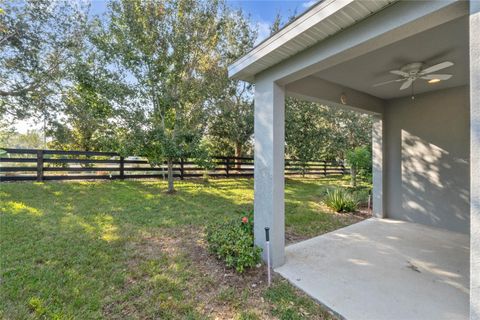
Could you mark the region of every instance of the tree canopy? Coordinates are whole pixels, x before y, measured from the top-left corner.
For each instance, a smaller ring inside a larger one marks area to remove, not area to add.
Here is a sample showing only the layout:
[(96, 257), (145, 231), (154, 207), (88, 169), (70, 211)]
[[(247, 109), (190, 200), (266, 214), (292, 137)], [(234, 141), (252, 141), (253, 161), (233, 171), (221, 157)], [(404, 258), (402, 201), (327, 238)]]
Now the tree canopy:
[(215, 102), (225, 103), (229, 98), (225, 94), (236, 91), (235, 84), (230, 83), (226, 75), (226, 69), (228, 62), (242, 54), (242, 47), (249, 38), (237, 39), (239, 33), (234, 15), (220, 1), (180, 0), (167, 0), (162, 2), (133, 0), (121, 0), (110, 2), (107, 22), (94, 38), (94, 42), (118, 72), (124, 75), (123, 83), (131, 87), (135, 95), (130, 97), (130, 123), (122, 128), (119, 138), (126, 151), (146, 156), (152, 164), (168, 163), (169, 191), (173, 191), (173, 179), (172, 164), (174, 160), (184, 157), (191, 157), (201, 153), (201, 141), (207, 130), (208, 109)]
[(371, 142), (371, 132), (372, 120), (370, 116), (353, 111), (338, 108), (292, 98), (287, 98), (286, 105), (286, 151), (288, 156), (295, 158), (304, 162), (315, 158), (329, 160), (341, 160), (345, 159), (347, 152), (361, 146), (370, 146)]
[(231, 11), (224, 20), (225, 26), (224, 38), (221, 42), (222, 46), (222, 63), (218, 81), (219, 87), (214, 99), (209, 108), (209, 112), (207, 132), (207, 138), (210, 142), (212, 151), (218, 154), (241, 156), (246, 150), (253, 134), (253, 85), (247, 83), (242, 81), (228, 79), (227, 66), (239, 58), (252, 48), (257, 35), (256, 31), (252, 29), (251, 25), (241, 12), (234, 14)]
[(58, 100), (66, 85), (63, 81), (67, 66), (73, 61), (72, 51), (85, 35), (87, 8), (76, 2), (66, 1), (57, 1), (53, 2), (48, 0), (22, 1), (13, 0), (0, 3), (0, 22), (0, 114), (1, 118), (22, 119), (33, 116), (51, 116), (58, 105)]
[[(173, 178), (173, 162), (181, 158), (193, 158), (207, 166), (209, 155), (237, 156), (252, 155), (254, 94), (254, 84), (229, 79), (227, 67), (251, 49), (257, 37), (255, 26), (243, 12), (230, 9), (223, 0), (110, 0), (104, 16), (90, 15), (88, 7), (76, 2), (39, 0), (15, 1), (0, 4), (0, 132), (2, 138), (14, 134), (5, 125), (8, 121), (33, 118), (46, 123), (46, 134), (51, 148), (103, 151), (117, 151), (124, 155), (139, 155), (147, 157), (152, 166), (167, 164), (169, 175), (169, 191), (174, 191)], [(342, 161), (359, 146), (369, 150), (371, 143), (371, 120), (369, 116), (287, 97), (286, 106), (286, 157), (296, 158), (304, 164), (313, 159), (337, 160)], [(270, 30), (273, 34), (286, 24), (278, 14)], [(34, 133), (27, 133), (28, 138), (35, 144)], [(8, 139), (2, 139), (2, 144), (10, 143)], [(290, 22), (296, 14), (286, 19)]]

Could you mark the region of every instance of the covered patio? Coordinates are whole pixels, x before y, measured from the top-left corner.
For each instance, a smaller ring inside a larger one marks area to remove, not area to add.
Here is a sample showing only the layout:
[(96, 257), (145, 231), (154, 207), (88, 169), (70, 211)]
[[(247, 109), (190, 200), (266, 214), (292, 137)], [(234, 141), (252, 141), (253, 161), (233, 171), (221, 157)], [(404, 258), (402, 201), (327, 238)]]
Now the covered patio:
[[(265, 247), (264, 227), (271, 228), (272, 262), (278, 272), (339, 315), (352, 319), (480, 319), (480, 36), (480, 1), (403, 1), (323, 0), (230, 66), (230, 77), (255, 83), (255, 238), (257, 245)], [(284, 145), (285, 95), (370, 114), (374, 117), (372, 149), (373, 161), (373, 209), (374, 219), (285, 248), (284, 201)]]
[(469, 311), (469, 240), (467, 235), (403, 221), (387, 219), (369, 219), (342, 229), (286, 247), (286, 263), (275, 270), (292, 283), (338, 315), (347, 319), (389, 319), (393, 320), (414, 319), (467, 319)]

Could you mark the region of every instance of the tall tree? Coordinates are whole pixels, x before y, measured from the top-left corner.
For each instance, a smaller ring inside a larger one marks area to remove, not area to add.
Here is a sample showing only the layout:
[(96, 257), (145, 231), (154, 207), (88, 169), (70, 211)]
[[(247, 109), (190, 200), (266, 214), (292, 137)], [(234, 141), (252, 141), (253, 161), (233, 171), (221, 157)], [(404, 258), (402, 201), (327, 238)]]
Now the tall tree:
[(285, 127), (286, 143), (286, 152), (289, 157), (300, 161), (301, 170), (305, 170), (307, 162), (319, 158), (323, 157), (322, 148), (325, 142), (328, 131), (328, 124), (325, 118), (325, 108), (317, 104), (292, 98), (287, 98), (286, 103)]
[(287, 98), (286, 103), (286, 150), (288, 155), (301, 161), (301, 163), (305, 163), (314, 158), (322, 158), (328, 160), (345, 160), (348, 151), (364, 146), (370, 148), (371, 144), (371, 130), (372, 120), (370, 116), (353, 111), (318, 104), (311, 102), (303, 101), (293, 98)]
[[(110, 125), (109, 120), (113, 115), (113, 109), (110, 101), (101, 95), (101, 90), (95, 76), (85, 69), (76, 71), (75, 76), (75, 84), (67, 91), (62, 100), (64, 106), (63, 110), (63, 119), (57, 119), (52, 121), (50, 127), (50, 134), (55, 139), (48, 144), (55, 148), (91, 151), (95, 151), (102, 150), (102, 146), (105, 142), (105, 134), (109, 129)], [(84, 65), (83, 68), (89, 68)]]
[(273, 21), (270, 27), (269, 28), (270, 32), (270, 36), (276, 33), (280, 30), (286, 25), (293, 21), (297, 18), (297, 9), (296, 9), (292, 11), (291, 10), (285, 22), (280, 12), (277, 12)]
[(222, 58), (218, 66), (220, 78), (216, 78), (219, 89), (216, 98), (210, 108), (208, 134), (213, 140), (218, 141), (229, 146), (234, 150), (235, 156), (241, 157), (247, 144), (251, 138), (253, 133), (253, 86), (245, 82), (236, 80), (228, 79), (227, 66), (243, 55), (252, 48), (257, 35), (256, 31), (252, 29), (251, 25), (240, 10), (234, 14), (228, 14), (224, 16), (223, 31), (220, 35), (220, 50)]
[(190, 156), (198, 149), (205, 127), (205, 105), (209, 98), (209, 93), (220, 55), (215, 51), (218, 47), (218, 34), (222, 27), (221, 20), (222, 8), (217, 1), (183, 0), (147, 1), (135, 0), (122, 0), (109, 3), (109, 22), (104, 32), (98, 36), (96, 44), (106, 52), (117, 69), (125, 72), (124, 80), (137, 92), (131, 103), (136, 107), (129, 118), (134, 125), (123, 129), (124, 145), (132, 146), (129, 150), (146, 156), (152, 164), (160, 164), (166, 160), (168, 167), (168, 192), (174, 192), (173, 169), (173, 161), (181, 157)]
[(366, 147), (371, 150), (372, 117), (371, 116), (354, 111), (343, 109), (337, 107), (323, 106), (325, 111), (323, 115), (325, 120), (328, 125), (328, 129), (322, 149), (322, 153), (326, 159), (345, 159), (348, 152), (358, 147)]
[(241, 89), (237, 89), (233, 92), (231, 97), (225, 97), (223, 101), (219, 101), (215, 106), (214, 110), (210, 117), (209, 135), (214, 138), (225, 142), (230, 146), (232, 146), (236, 157), (242, 157), (245, 145), (248, 143), (253, 133), (253, 102), (251, 96), (246, 95), (246, 92), (251, 90), (247, 83), (240, 83)]
[(95, 151), (110, 150), (115, 144), (115, 130), (118, 119), (118, 107), (124, 103), (126, 98), (130, 93), (128, 86), (123, 85), (116, 72), (110, 70), (101, 52), (97, 51), (86, 37), (75, 51), (74, 62), (67, 68), (66, 77), (70, 84), (59, 102), (60, 106), (61, 116), (50, 121), (48, 133), (54, 139), (48, 144), (53, 148)]
[(51, 115), (53, 109), (56, 105), (62, 89), (61, 83), (64, 75), (65, 69), (71, 61), (71, 51), (84, 35), (84, 30), (87, 17), (86, 12), (87, 8), (76, 2), (65, 1), (33, 0), (24, 1), (14, 0), (0, 2), (0, 116), (18, 119), (29, 117), (34, 115), (44, 117)]
[(283, 24), (282, 20), (283, 20), (281, 15), (280, 12), (277, 12), (273, 21), (270, 27), (269, 26), (270, 35), (272, 35), (279, 31), (282, 28)]

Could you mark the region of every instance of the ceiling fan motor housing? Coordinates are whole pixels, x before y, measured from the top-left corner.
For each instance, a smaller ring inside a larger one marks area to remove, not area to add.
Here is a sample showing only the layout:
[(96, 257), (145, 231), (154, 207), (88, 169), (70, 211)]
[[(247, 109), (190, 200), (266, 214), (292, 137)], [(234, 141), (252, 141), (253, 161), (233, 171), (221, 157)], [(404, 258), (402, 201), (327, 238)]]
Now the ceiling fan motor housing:
[(416, 63), (411, 63), (404, 66), (400, 69), (402, 71), (409, 74), (409, 79), (414, 80), (419, 77), (418, 76), (418, 75), (424, 64), (421, 62), (414, 62)]

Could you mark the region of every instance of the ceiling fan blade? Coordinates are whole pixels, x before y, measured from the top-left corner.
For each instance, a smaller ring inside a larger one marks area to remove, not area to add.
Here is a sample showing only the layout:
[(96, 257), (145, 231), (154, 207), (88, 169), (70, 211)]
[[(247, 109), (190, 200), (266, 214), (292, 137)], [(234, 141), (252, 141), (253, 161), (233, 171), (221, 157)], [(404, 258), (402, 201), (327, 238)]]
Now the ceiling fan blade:
[(453, 76), (450, 74), (430, 74), (426, 75), (420, 77), (423, 79), (428, 80), (436, 79), (443, 80), (447, 80), (451, 78)]
[(409, 80), (411, 79), (407, 80), (402, 84), (402, 87), (401, 85), (400, 90), (403, 90), (408, 88), (412, 85), (413, 81), (414, 80)]
[(443, 62), (427, 68), (421, 71), (420, 74), (423, 75), (438, 71), (443, 69), (454, 65), (455, 64), (449, 61), (444, 61), (446, 62)]
[(408, 73), (400, 70), (391, 70), (390, 73), (401, 76), (406, 77), (410, 76), (409, 75)]
[(391, 83), (403, 81), (405, 79), (394, 79), (396, 80), (391, 80), (379, 83), (373, 85), (373, 87), (376, 87)]

